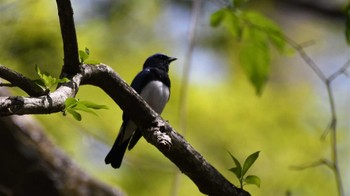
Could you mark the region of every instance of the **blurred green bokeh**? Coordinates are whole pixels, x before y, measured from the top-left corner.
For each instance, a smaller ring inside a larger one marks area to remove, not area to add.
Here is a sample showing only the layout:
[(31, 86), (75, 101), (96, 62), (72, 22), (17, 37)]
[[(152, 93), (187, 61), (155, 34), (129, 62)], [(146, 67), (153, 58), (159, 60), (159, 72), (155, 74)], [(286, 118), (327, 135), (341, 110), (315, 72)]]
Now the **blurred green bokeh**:
[[(274, 61), (269, 81), (261, 97), (257, 97), (252, 87), (237, 64), (235, 42), (220, 29), (212, 29), (209, 25), (209, 16), (216, 8), (216, 4), (210, 1), (205, 4), (200, 22), (194, 60), (189, 91), (186, 138), (214, 167), (235, 184), (239, 183), (228, 170), (234, 164), (226, 151), (229, 151), (242, 161), (250, 154), (256, 151), (261, 151), (260, 156), (250, 172), (262, 178), (261, 189), (251, 185), (244, 187), (253, 195), (285, 195), (289, 192), (293, 195), (336, 195), (336, 188), (334, 178), (330, 170), (325, 167), (312, 168), (301, 171), (293, 171), (290, 167), (314, 162), (322, 158), (329, 158), (330, 153), (328, 137), (325, 141), (319, 140), (330, 119), (328, 100), (324, 87), (310, 69), (296, 56), (288, 59), (272, 53)], [(90, 48), (90, 58), (107, 64), (129, 83), (141, 68), (145, 59), (153, 53), (160, 52), (175, 56), (180, 59), (171, 65), (170, 72), (172, 83), (171, 99), (162, 115), (180, 133), (179, 113), (180, 81), (187, 41), (187, 34), (190, 18), (190, 1), (159, 1), (114, 0), (90, 1), (73, 1), (78, 39), (80, 49)], [(45, 127), (51, 138), (83, 168), (97, 178), (111, 185), (118, 186), (130, 195), (170, 195), (176, 191), (180, 195), (201, 195), (195, 185), (185, 176), (181, 174), (178, 190), (174, 191), (175, 166), (153, 147), (142, 139), (132, 151), (127, 152), (121, 169), (115, 170), (104, 164), (104, 157), (113, 143), (120, 126), (122, 111), (102, 90), (89, 86), (82, 86), (76, 98), (101, 104), (108, 105), (110, 109), (97, 111), (98, 117), (88, 114), (83, 114), (83, 121), (77, 122), (72, 117), (58, 114), (36, 116)], [(37, 78), (34, 69), (35, 65), (55, 76), (59, 75), (63, 61), (61, 40), (55, 1), (39, 0), (0, 0), (0, 63), (22, 73), (31, 78)], [(338, 38), (341, 33), (341, 22), (323, 21), (307, 14), (293, 23), (287, 14), (278, 18), (290, 36), (301, 41), (315, 40), (320, 42), (308, 51), (321, 65), (328, 64), (336, 54), (340, 55), (348, 53), (344, 39)], [(349, 138), (349, 80), (343, 78), (334, 83), (337, 100), (340, 163), (344, 184), (350, 183), (349, 158)], [(279, 17), (282, 12), (269, 1), (263, 1), (263, 8), (271, 16)], [(320, 67), (330, 73), (343, 64), (341, 60), (346, 59), (346, 55), (338, 56), (334, 67), (328, 66)], [(209, 59), (215, 65), (208, 65), (205, 59)], [(24, 95), (22, 91), (14, 90), (15, 93)], [(350, 189), (345, 186), (348, 194)]]

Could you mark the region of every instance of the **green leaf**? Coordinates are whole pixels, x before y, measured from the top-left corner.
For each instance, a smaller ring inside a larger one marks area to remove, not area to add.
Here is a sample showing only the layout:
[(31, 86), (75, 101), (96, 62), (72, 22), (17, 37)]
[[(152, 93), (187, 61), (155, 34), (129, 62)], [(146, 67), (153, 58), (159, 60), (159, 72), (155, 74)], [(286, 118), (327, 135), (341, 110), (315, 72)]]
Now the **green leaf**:
[(97, 104), (89, 101), (81, 101), (79, 102), (89, 108), (96, 109), (108, 109), (108, 106), (104, 105)]
[(244, 163), (242, 172), (242, 176), (244, 176), (249, 169), (254, 163), (259, 156), (260, 151), (258, 151), (254, 153), (247, 157), (247, 158)]
[(78, 101), (77, 99), (73, 98), (67, 98), (65, 101), (65, 107), (66, 111), (68, 108), (72, 108), (76, 106)]
[(232, 172), (236, 175), (236, 176), (239, 180), (241, 177), (241, 169), (239, 167), (235, 167), (228, 170)]
[(80, 102), (78, 102), (76, 106), (74, 108), (75, 110), (79, 110), (89, 113), (93, 114), (97, 116), (97, 114), (91, 109), (86, 106)]
[(40, 69), (37, 64), (36, 66), (35, 64), (35, 70), (37, 74), (40, 78), (42, 78), (42, 74)]
[(227, 29), (231, 34), (232, 36), (238, 40), (241, 40), (243, 29), (244, 31), (244, 27), (241, 16), (241, 12), (237, 11), (237, 12), (230, 11), (227, 15), (225, 22), (226, 23), (224, 23)]
[(235, 174), (238, 179), (241, 179), (243, 177), (242, 174), (242, 167), (238, 160), (229, 152), (228, 152), (233, 160), (236, 166), (236, 167), (229, 169), (229, 170)]
[(252, 184), (258, 186), (260, 188), (261, 183), (261, 179), (257, 176), (253, 175), (248, 175), (244, 180), (245, 183), (248, 184)]
[(225, 17), (226, 16), (226, 12), (227, 12), (225, 8), (223, 9), (221, 9), (213, 13), (210, 18), (210, 24), (212, 27), (216, 27), (220, 25)]
[(79, 50), (79, 55), (82, 63), (84, 63), (86, 59), (87, 60), (89, 57), (89, 51), (86, 47), (85, 51), (81, 50)]
[(241, 48), (240, 55), (240, 63), (245, 73), (255, 88), (257, 94), (260, 95), (262, 94), (263, 88), (267, 82), (270, 71), (270, 59), (268, 43), (266, 38), (266, 34), (262, 32), (252, 28), (248, 28), (243, 33), (244, 41)]
[(267, 38), (270, 42), (280, 53), (285, 54), (289, 51), (287, 47), (288, 45), (283, 32), (281, 28), (273, 21), (261, 14), (257, 12), (253, 11), (245, 12), (245, 13), (243, 17), (252, 24), (252, 28), (255, 28), (260, 31), (264, 32), (267, 36)]
[(68, 108), (66, 111), (72, 115), (77, 121), (81, 121), (82, 118), (80, 113), (76, 112), (74, 109)]
[(41, 87), (45, 89), (46, 89), (44, 82), (40, 79), (34, 79), (36, 80), (31, 80)]

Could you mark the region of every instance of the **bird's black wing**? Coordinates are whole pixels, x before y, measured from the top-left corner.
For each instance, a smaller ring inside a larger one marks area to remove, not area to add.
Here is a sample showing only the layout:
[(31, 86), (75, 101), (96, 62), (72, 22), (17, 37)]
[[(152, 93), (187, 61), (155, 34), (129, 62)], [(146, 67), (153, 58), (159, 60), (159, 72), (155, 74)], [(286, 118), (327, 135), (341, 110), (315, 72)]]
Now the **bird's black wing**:
[[(131, 86), (139, 95), (144, 86), (145, 87), (148, 82), (152, 80), (153, 76), (153, 73), (149, 70), (151, 69), (144, 69), (136, 75), (136, 76), (133, 80), (131, 84)], [(123, 116), (122, 117), (123, 121), (128, 121), (129, 119), (126, 114), (127, 113), (123, 112)]]
[[(141, 85), (140, 91), (135, 90), (140, 94), (142, 89), (148, 84), (148, 82), (156, 80), (160, 81), (166, 85), (169, 89), (170, 90), (170, 80), (167, 73), (159, 69), (155, 68), (151, 68), (146, 71), (148, 71), (145, 77), (145, 79), (142, 86)], [(142, 134), (141, 130), (137, 129), (134, 133), (128, 146), (128, 150), (131, 150), (136, 144), (142, 136)], [(136, 83), (133, 85), (136, 85), (138, 87)], [(168, 92), (170, 93), (170, 91)]]
[[(111, 163), (112, 167), (115, 168), (119, 168), (121, 165), (123, 158), (124, 155), (130, 141), (132, 136), (129, 138), (124, 139), (125, 132), (129, 122), (129, 118), (126, 114), (125, 112), (124, 112), (122, 117), (123, 121), (118, 135), (110, 151), (107, 155), (105, 159), (105, 163), (107, 164)], [(152, 75), (154, 75), (147, 69), (142, 71), (136, 76), (132, 82), (131, 86), (136, 92), (140, 94), (141, 91), (144, 86), (152, 79)], [(139, 137), (143, 136), (139, 130), (135, 130), (134, 136), (136, 132), (137, 133), (135, 137), (141, 138)], [(137, 141), (136, 141), (134, 145), (135, 145)]]

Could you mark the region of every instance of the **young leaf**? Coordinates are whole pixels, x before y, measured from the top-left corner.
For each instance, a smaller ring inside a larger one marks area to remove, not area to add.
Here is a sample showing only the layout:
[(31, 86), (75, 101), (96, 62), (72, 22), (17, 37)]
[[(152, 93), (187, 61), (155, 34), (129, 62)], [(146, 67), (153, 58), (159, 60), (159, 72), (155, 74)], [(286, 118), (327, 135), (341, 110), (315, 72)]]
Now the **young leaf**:
[[(249, 28), (249, 29), (245, 30), (245, 35), (247, 31), (251, 31), (248, 36), (251, 38), (244, 38), (247, 40), (242, 45), (240, 53), (240, 63), (245, 73), (255, 88), (257, 94), (260, 95), (262, 94), (263, 88), (267, 82), (270, 70), (270, 60), (268, 44), (266, 40), (260, 37), (265, 35), (253, 29)], [(247, 37), (247, 35), (244, 36)]]
[(42, 74), (40, 69), (37, 64), (36, 66), (35, 64), (35, 70), (37, 74), (40, 78), (42, 78)]
[(225, 17), (226, 13), (226, 9), (224, 8), (225, 9), (221, 9), (213, 13), (210, 18), (210, 24), (212, 27), (216, 27), (219, 26)]
[(66, 111), (71, 114), (72, 114), (72, 115), (76, 120), (81, 121), (82, 118), (80, 113), (76, 112), (74, 109), (68, 108)]
[(97, 116), (97, 114), (91, 109), (86, 106), (80, 102), (78, 102), (76, 106), (74, 108), (75, 110), (79, 110), (93, 114)]
[(238, 179), (241, 179), (242, 177), (242, 167), (238, 160), (229, 152), (228, 152), (235, 163), (236, 167), (230, 169), (230, 171), (231, 171), (236, 175)]
[(287, 47), (288, 43), (285, 39), (282, 29), (273, 21), (261, 14), (257, 12), (253, 11), (248, 11), (250, 12), (245, 12), (244, 16), (243, 16), (245, 20), (249, 21), (249, 23), (253, 24), (251, 28), (255, 28), (260, 31), (267, 35), (267, 37), (270, 42), (280, 53), (284, 54), (288, 52)]
[(248, 184), (252, 184), (258, 186), (260, 189), (261, 182), (260, 178), (258, 176), (252, 175), (248, 175), (244, 180), (245, 183)]
[(65, 102), (65, 107), (66, 111), (68, 108), (72, 108), (76, 106), (78, 101), (78, 100), (74, 98), (70, 98), (70, 97), (66, 99)]
[(108, 106), (104, 105), (97, 104), (89, 101), (81, 101), (79, 102), (89, 108), (96, 109), (108, 109)]
[(89, 51), (86, 47), (85, 51), (81, 50), (79, 50), (79, 55), (82, 63), (84, 63), (89, 57)]
[(254, 153), (247, 157), (247, 158), (244, 163), (242, 172), (242, 176), (244, 176), (249, 169), (254, 163), (258, 157), (260, 152), (261, 151), (258, 151)]

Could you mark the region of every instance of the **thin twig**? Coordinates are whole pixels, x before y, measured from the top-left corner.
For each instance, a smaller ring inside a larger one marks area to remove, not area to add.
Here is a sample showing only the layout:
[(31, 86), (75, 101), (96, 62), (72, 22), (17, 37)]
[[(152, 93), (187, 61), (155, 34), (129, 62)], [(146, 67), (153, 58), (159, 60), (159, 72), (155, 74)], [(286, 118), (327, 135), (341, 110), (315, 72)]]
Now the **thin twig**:
[(300, 166), (292, 166), (289, 168), (296, 170), (302, 170), (311, 168), (320, 166), (324, 165), (327, 166), (333, 170), (334, 168), (334, 164), (330, 161), (326, 159), (322, 159), (320, 160), (309, 164), (305, 164)]
[(332, 81), (337, 77), (342, 74), (345, 74), (346, 76), (346, 72), (347, 70), (350, 66), (350, 60), (348, 60), (340, 69), (335, 72), (330, 76), (329, 75), (328, 80), (331, 82)]

